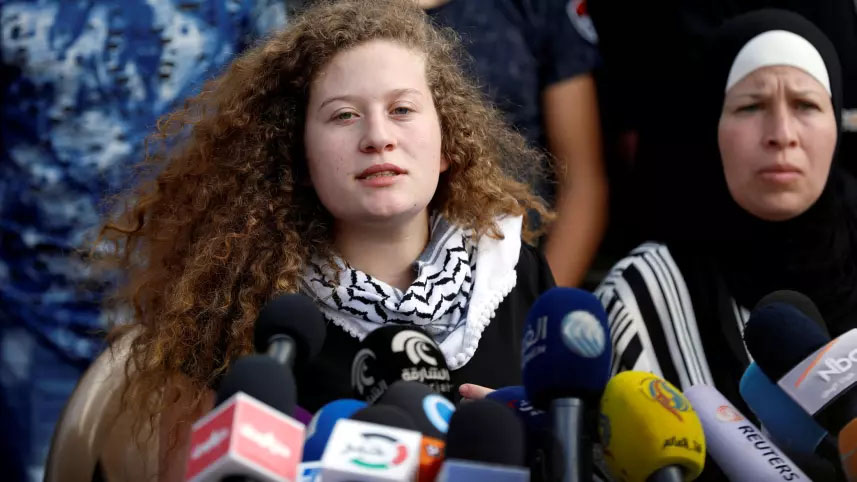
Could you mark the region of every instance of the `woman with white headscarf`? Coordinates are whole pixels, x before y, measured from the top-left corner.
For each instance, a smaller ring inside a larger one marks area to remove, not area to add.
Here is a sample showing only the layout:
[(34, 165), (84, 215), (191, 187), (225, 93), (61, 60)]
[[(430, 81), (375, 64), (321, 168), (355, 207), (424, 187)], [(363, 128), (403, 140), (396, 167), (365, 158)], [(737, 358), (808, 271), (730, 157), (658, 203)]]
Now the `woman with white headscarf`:
[(706, 68), (697, 85), (699, 96), (689, 103), (695, 111), (692, 136), (675, 140), (687, 154), (657, 169), (671, 189), (657, 194), (653, 212), (667, 228), (662, 239), (641, 245), (616, 264), (596, 291), (608, 311), (614, 347), (613, 371), (639, 370), (655, 372), (683, 389), (699, 383), (713, 385), (739, 407), (745, 407), (738, 393), (738, 383), (750, 359), (741, 340), (749, 310), (766, 294), (781, 289), (797, 290), (809, 296), (818, 306), (833, 337), (857, 325), (857, 183), (839, 167), (836, 157), (841, 129), (842, 91), (840, 69), (835, 50), (823, 33), (803, 17), (782, 10), (761, 10), (740, 16), (726, 23), (712, 40)]

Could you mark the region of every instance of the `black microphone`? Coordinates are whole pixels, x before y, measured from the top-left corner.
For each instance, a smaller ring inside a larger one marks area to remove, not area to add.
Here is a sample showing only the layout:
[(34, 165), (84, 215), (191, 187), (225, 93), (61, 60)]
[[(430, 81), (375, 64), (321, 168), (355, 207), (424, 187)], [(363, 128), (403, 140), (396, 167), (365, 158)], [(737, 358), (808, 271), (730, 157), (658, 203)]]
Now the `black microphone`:
[(421, 382), (436, 392), (450, 398), (452, 390), (449, 370), (445, 359), (439, 347), (430, 336), (415, 327), (396, 325), (379, 327), (365, 337), (352, 363), (352, 384), (356, 397), (373, 404), (387, 391), (392, 384), (400, 380)]
[(448, 459), (460, 459), (486, 463), (516, 466), (523, 466), (525, 459), (525, 435), (523, 423), (512, 410), (495, 400), (483, 399), (463, 403), (451, 418), (447, 436), (446, 455)]
[(375, 405), (362, 408), (347, 418), (352, 420), (371, 423), (408, 430), (419, 431), (419, 428), (411, 416), (403, 409), (395, 406)]
[(464, 481), (474, 482), (502, 480), (507, 481), (529, 481), (529, 472), (525, 467), (525, 432), (523, 423), (511, 409), (496, 401), (488, 399), (462, 403), (457, 411), (452, 415), (446, 440), (446, 457), (437, 479), (441, 482)]
[(825, 333), (829, 333), (822, 315), (814, 302), (807, 296), (797, 291), (791, 290), (777, 290), (765, 296), (755, 304), (754, 310), (776, 303), (783, 303), (791, 306), (797, 309), (810, 319), (816, 322)]
[(297, 391), (293, 374), (289, 370), (284, 371), (280, 365), (266, 356), (260, 355), (250, 355), (237, 359), (230, 367), (217, 390), (216, 405), (219, 405), (237, 393), (242, 392), (275, 408), (286, 415), (293, 416), (296, 405)]
[(301, 367), (320, 353), (326, 334), (326, 327), (321, 313), (310, 299), (300, 294), (284, 294), (273, 299), (262, 309), (255, 324), (254, 339), (255, 350), (260, 353), (266, 353), (280, 363), (293, 369)]

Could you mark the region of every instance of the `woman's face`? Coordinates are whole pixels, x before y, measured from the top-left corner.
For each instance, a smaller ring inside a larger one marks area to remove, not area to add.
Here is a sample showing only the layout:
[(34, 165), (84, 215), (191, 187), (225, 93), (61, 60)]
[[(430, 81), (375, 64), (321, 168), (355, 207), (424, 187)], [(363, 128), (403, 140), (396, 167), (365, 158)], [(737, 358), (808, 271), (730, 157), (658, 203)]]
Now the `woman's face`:
[(780, 221), (790, 219), (803, 213), (817, 201), (823, 191), (829, 172), (837, 139), (837, 128), (830, 96), (822, 85), (809, 74), (795, 67), (783, 66), (772, 66), (757, 69), (729, 89), (726, 94), (718, 130), (718, 141), (726, 180), (731, 195), (738, 205), (756, 217), (769, 221)]
[(440, 174), (447, 166), (441, 155), (441, 133), (439, 120), (425, 74), (426, 67), (424, 56), (396, 43), (383, 40), (374, 40), (337, 54), (311, 84), (304, 136), (306, 154), (311, 180), (320, 200), (337, 221), (360, 224), (386, 224), (409, 220), (426, 209), (435, 192)]

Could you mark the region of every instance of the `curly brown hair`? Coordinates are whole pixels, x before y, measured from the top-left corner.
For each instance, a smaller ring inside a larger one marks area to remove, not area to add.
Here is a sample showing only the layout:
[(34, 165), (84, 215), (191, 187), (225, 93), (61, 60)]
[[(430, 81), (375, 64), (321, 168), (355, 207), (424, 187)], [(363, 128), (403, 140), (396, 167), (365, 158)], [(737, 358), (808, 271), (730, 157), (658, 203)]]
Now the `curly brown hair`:
[(125, 369), (129, 382), (123, 395), (123, 405), (151, 419), (172, 402), (159, 396), (168, 380), (189, 380), (185, 388), (198, 401), (235, 358), (252, 351), (252, 329), (261, 306), (278, 293), (298, 291), (304, 264), (312, 255), (332, 257), (331, 218), (314, 194), (303, 153), (304, 117), (311, 82), (333, 56), (368, 41), (385, 38), (426, 55), (426, 75), (441, 123), (442, 155), (450, 162), (431, 204), (453, 222), (482, 235), (500, 237), (495, 221), (501, 215), (524, 215), (524, 238), (531, 242), (538, 233), (528, 229), (527, 213), (538, 213), (544, 227), (554, 216), (521, 179), (543, 164), (542, 153), (527, 147), (522, 137), (504, 124), (500, 114), (486, 103), (477, 87), (460, 72), (461, 53), (453, 33), (431, 26), (424, 12), (411, 0), (342, 0), (315, 3), (285, 29), (237, 58), (221, 76), (207, 83), (199, 94), (159, 121), (156, 133), (149, 138), (139, 184), (121, 197), (114, 214), (100, 227), (98, 256), (110, 267), (123, 273), (123, 281), (112, 298), (132, 319), (112, 328), (111, 341), (129, 335), (131, 350)]

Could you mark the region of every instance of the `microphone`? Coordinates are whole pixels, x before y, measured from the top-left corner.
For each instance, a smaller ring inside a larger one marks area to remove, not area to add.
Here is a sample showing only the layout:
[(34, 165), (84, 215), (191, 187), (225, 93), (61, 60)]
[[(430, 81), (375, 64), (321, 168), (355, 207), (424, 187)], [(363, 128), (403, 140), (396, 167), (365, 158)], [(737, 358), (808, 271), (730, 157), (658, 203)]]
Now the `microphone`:
[(351, 420), (376, 424), (413, 431), (417, 431), (416, 425), (408, 413), (398, 407), (376, 405), (374, 406), (368, 406), (355, 412), (349, 419)]
[(291, 373), (268, 356), (252, 355), (236, 360), (224, 378), (218, 393), (216, 408), (193, 425), (186, 474), (186, 481), (197, 482), (239, 478), (262, 482), (282, 482), (295, 480), (304, 438), (304, 426), (287, 415), (293, 411), (295, 406), (294, 380)]
[(726, 476), (732, 481), (741, 482), (810, 480), (805, 473), (773, 444), (724, 397), (713, 387), (700, 384), (691, 387), (684, 393), (693, 406), (702, 424), (708, 451)]
[(407, 413), (414, 422), (417, 429), (423, 436), (421, 444), (420, 456), (419, 481), (434, 481), (442, 463), (445, 445), (444, 441), (448, 428), (450, 419), (456, 408), (448, 399), (434, 392), (427, 386), (419, 382), (403, 381), (394, 382), (378, 401), (376, 406), (388, 406), (399, 407)]
[(411, 326), (389, 325), (375, 329), (365, 337), (352, 363), (352, 385), (357, 398), (364, 399), (370, 403), (375, 403), (393, 383), (400, 380), (420, 382), (427, 385), (434, 391), (451, 399), (452, 389), (449, 370), (442, 352), (434, 340), (421, 330)]
[(551, 421), (548, 413), (535, 407), (527, 398), (524, 386), (510, 386), (495, 390), (489, 393), (485, 398), (497, 401), (507, 406), (519, 417), (524, 424), (526, 435), (526, 458), (533, 480), (557, 480), (562, 476), (564, 469), (563, 447), (561, 443), (553, 433), (551, 427)]
[(321, 459), (320, 469), (321, 479), (325, 482), (352, 482), (356, 480), (367, 482), (395, 482), (414, 479), (418, 471), (421, 446), (421, 435), (413, 429), (415, 425), (406, 412), (396, 407), (372, 406), (358, 411), (349, 419), (340, 419), (335, 425)]
[(341, 399), (330, 402), (319, 409), (306, 428), (306, 438), (303, 448), (303, 456), (302, 461), (307, 462), (320, 460), (325, 447), (335, 424), (338, 420), (349, 417), (359, 410), (367, 406), (365, 402), (352, 399)]
[(601, 401), (599, 427), (606, 463), (612, 475), (618, 479), (627, 481), (674, 482), (694, 479), (700, 475), (704, 467), (706, 448), (702, 425), (691, 404), (681, 392), (667, 381), (650, 373), (631, 371), (617, 373), (608, 383)]
[(585, 403), (599, 397), (609, 377), (611, 353), (607, 316), (599, 300), (590, 293), (579, 289), (558, 287), (548, 290), (537, 299), (528, 313), (522, 345), (522, 373), (525, 387), (531, 401), (539, 408), (548, 407), (553, 431), (563, 446), (564, 482), (575, 482), (592, 479), (591, 442), (584, 420)]
[(417, 429), (425, 436), (440, 439), (445, 438), (450, 419), (456, 408), (448, 399), (434, 392), (427, 386), (419, 382), (405, 381), (400, 380), (394, 383), (390, 387), (378, 401), (378, 405), (394, 406), (403, 409), (413, 420)]
[(766, 376), (754, 361), (744, 371), (739, 386), (739, 391), (742, 397), (766, 430), (775, 444), (787, 451), (807, 454), (814, 453), (827, 436), (827, 431), (821, 427), (793, 400)]
[(254, 329), (254, 345), (257, 353), (266, 353), (280, 363), (293, 369), (302, 366), (320, 353), (326, 334), (326, 327), (320, 311), (310, 299), (300, 294), (284, 294), (273, 299), (263, 308), (258, 317)]
[(488, 394), (485, 398), (499, 402), (505, 405), (518, 415), (524, 424), (528, 432), (532, 429), (550, 429), (550, 420), (547, 412), (536, 408), (527, 398), (526, 389), (522, 386), (510, 386), (494, 390)]
[(857, 329), (852, 329), (832, 341), (825, 331), (800, 311), (788, 305), (774, 304), (757, 309), (752, 313), (744, 334), (745, 344), (761, 370), (772, 380), (807, 413), (829, 432), (838, 434), (841, 429), (857, 416), (857, 402), (851, 388), (857, 380)]
[[(422, 427), (430, 426), (437, 433), (439, 438), (423, 433), (420, 442), (418, 481), (434, 481), (442, 461), (445, 443), (442, 438), (446, 435), (446, 428), (449, 424), (449, 418), (455, 410), (455, 406), (447, 399), (435, 393), (421, 383), (397, 381), (382, 397), (382, 401), (392, 395), (390, 405), (380, 403), (365, 409), (351, 417), (353, 419), (412, 430), (422, 431)], [(439, 433), (440, 428), (432, 427), (433, 422), (442, 425), (443, 433)], [(414, 402), (419, 402), (420, 406), (415, 406)], [(420, 392), (423, 396), (417, 397)]]
[(447, 433), (446, 450), (446, 458), (437, 477), (438, 482), (472, 481), (507, 482), (529, 481), (529, 471), (524, 468), (525, 449), (524, 444), (524, 429), (522, 423), (512, 411), (496, 401), (485, 399), (464, 403), (452, 415)]
[(777, 290), (763, 297), (754, 307), (754, 311), (765, 306), (777, 303), (781, 303), (792, 306), (798, 310), (811, 320), (815, 321), (824, 332), (829, 334), (825, 322), (819, 310), (813, 301), (807, 296), (799, 292), (791, 290)]
[[(822, 427), (839, 437), (838, 452), (847, 476), (852, 479), (850, 464), (851, 456), (857, 448), (857, 439), (851, 433), (855, 425), (851, 423), (857, 416), (857, 393), (851, 389), (857, 380), (857, 369), (853, 366), (857, 358), (857, 329), (850, 330), (831, 341), (827, 333), (800, 311), (788, 306), (772, 305), (754, 311), (745, 330), (745, 343), (761, 369), (790, 397)], [(768, 343), (778, 346), (778, 350), (772, 350)]]

